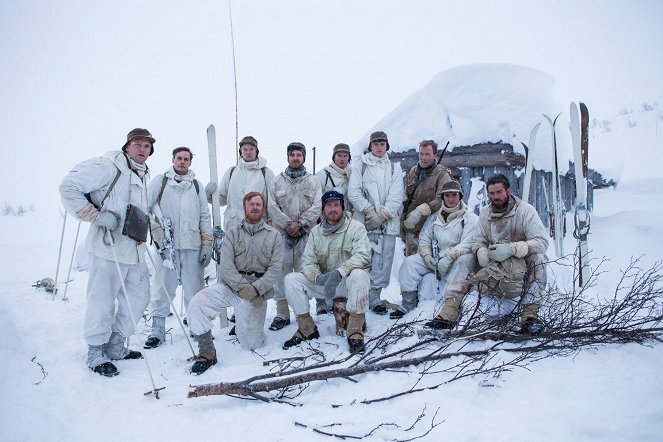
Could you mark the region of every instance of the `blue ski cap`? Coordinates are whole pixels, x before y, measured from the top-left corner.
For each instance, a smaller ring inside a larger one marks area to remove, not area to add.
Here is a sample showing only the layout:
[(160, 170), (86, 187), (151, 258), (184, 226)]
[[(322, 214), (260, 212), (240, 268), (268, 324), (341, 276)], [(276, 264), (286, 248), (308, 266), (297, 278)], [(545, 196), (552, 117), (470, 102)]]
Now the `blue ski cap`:
[(322, 202), (322, 208), (324, 208), (325, 204), (329, 201), (337, 200), (341, 201), (341, 205), (344, 210), (344, 199), (343, 194), (334, 190), (331, 190), (324, 193), (321, 200)]

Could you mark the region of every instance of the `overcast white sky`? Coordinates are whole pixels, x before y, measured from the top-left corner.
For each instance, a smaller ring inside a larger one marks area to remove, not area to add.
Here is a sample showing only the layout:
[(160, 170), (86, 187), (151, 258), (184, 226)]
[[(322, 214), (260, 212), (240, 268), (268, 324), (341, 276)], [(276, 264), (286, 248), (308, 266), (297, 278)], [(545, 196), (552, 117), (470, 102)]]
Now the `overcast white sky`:
[[(619, 108), (663, 98), (663, 27), (663, 1), (394, 1), (303, 1), (234, 0), (232, 4), (238, 74), (240, 135), (254, 134), (271, 167), (278, 172), (285, 166), (285, 146), (291, 141), (300, 140), (308, 147), (318, 146), (317, 169), (328, 162), (333, 144), (343, 141), (351, 144), (363, 137), (372, 126), (442, 70), (471, 63), (511, 63), (539, 69), (555, 77), (558, 97), (585, 100), (594, 116), (611, 117)], [(57, 184), (75, 162), (121, 147), (129, 129), (146, 126), (157, 138), (156, 153), (148, 163), (156, 173), (168, 166), (172, 147), (186, 144), (199, 154), (193, 166), (204, 183), (209, 178), (205, 130), (211, 122), (217, 126), (220, 174), (235, 161), (235, 117), (228, 5), (227, 0), (184, 2), (156, 0), (142, 1), (0, 1), (1, 110), (0, 121), (4, 159), (0, 167), (5, 182), (0, 193), (0, 202), (35, 203), (57, 199)], [(312, 168), (311, 153), (306, 164)], [(560, 110), (568, 110), (568, 100)]]

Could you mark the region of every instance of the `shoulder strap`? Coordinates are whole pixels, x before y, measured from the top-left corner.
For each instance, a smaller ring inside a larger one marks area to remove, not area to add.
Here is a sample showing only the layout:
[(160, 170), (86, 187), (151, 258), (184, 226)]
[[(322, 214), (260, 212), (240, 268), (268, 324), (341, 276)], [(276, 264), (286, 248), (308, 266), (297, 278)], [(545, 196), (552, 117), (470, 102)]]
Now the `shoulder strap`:
[(236, 167), (237, 166), (232, 166), (229, 177), (229, 182), (230, 180), (231, 179), (233, 174)]
[(197, 195), (201, 194), (200, 193), (200, 189), (198, 181), (195, 178), (193, 181), (194, 186), (196, 190)]
[(109, 187), (101, 201), (99, 205), (94, 204), (89, 193), (84, 194), (84, 195), (89, 202), (99, 210), (102, 208), (105, 201), (109, 195), (120, 176), (121, 172), (119, 168), (118, 167), (115, 177), (111, 183)]
[(328, 181), (331, 180), (332, 186), (332, 187), (336, 187), (336, 185), (332, 177), (331, 178), (331, 173), (326, 169), (324, 169), (327, 176), (327, 178), (325, 182), (325, 188), (326, 186)]
[(160, 204), (165, 187), (167, 183), (168, 179), (167, 175), (164, 174), (161, 187), (160, 192), (157, 199), (157, 204), (161, 205)]

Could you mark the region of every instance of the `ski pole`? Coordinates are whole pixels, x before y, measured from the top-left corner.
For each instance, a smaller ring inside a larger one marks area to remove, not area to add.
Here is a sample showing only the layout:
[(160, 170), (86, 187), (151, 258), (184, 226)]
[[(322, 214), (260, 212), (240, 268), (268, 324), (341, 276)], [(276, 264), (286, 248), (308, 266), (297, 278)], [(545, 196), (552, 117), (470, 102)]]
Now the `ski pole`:
[[(148, 255), (154, 268), (157, 275), (157, 278), (160, 284), (161, 288), (169, 300), (171, 307), (176, 311), (176, 310), (173, 304), (173, 301), (170, 297), (165, 286), (162, 275), (158, 269), (155, 260), (152, 255), (152, 253), (148, 248)], [(194, 349), (189, 338), (189, 336), (183, 324), (179, 314), (176, 312), (175, 315), (189, 346), (194, 357), (197, 357)], [(182, 296), (183, 299), (183, 293)]]
[[(137, 334), (137, 322), (135, 319), (132, 306), (120, 267), (112, 235), (110, 231), (106, 230), (108, 235), (110, 244), (117, 270), (125, 300), (128, 308), (131, 320), (134, 325), (134, 334)], [(144, 395), (152, 394), (153, 393), (158, 400), (159, 398), (159, 391), (165, 389), (165, 387), (157, 388), (155, 384), (151, 369), (146, 352), (142, 352), (152, 386), (152, 390), (148, 392), (144, 393)]]
[(54, 281), (53, 292), (52, 300), (54, 300), (57, 293), (57, 286), (59, 270), (61, 258), (62, 249), (63, 245), (63, 241), (65, 229), (67, 217), (67, 211), (65, 211), (63, 221), (61, 232), (60, 240), (56, 270)]
[(81, 225), (81, 221), (79, 220), (76, 232), (73, 249), (72, 255), (70, 261), (69, 267), (65, 284), (65, 289), (62, 300), (67, 302), (67, 299), (66, 294), (68, 289), (68, 285), (71, 280), (70, 281), (70, 276), (73, 264), (74, 259), (76, 252), (77, 242), (79, 235)]

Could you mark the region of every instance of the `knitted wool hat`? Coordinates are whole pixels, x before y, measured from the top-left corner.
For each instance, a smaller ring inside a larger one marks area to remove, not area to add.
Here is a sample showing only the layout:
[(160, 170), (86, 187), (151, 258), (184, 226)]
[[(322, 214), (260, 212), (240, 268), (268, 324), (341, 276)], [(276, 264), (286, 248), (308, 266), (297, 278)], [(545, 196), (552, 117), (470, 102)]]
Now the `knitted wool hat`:
[(147, 129), (140, 128), (136, 128), (129, 132), (127, 136), (127, 140), (125, 144), (122, 148), (122, 151), (126, 151), (126, 148), (129, 144), (134, 138), (138, 138), (140, 137), (148, 139), (151, 144), (150, 156), (154, 153), (154, 148), (155, 140)]

